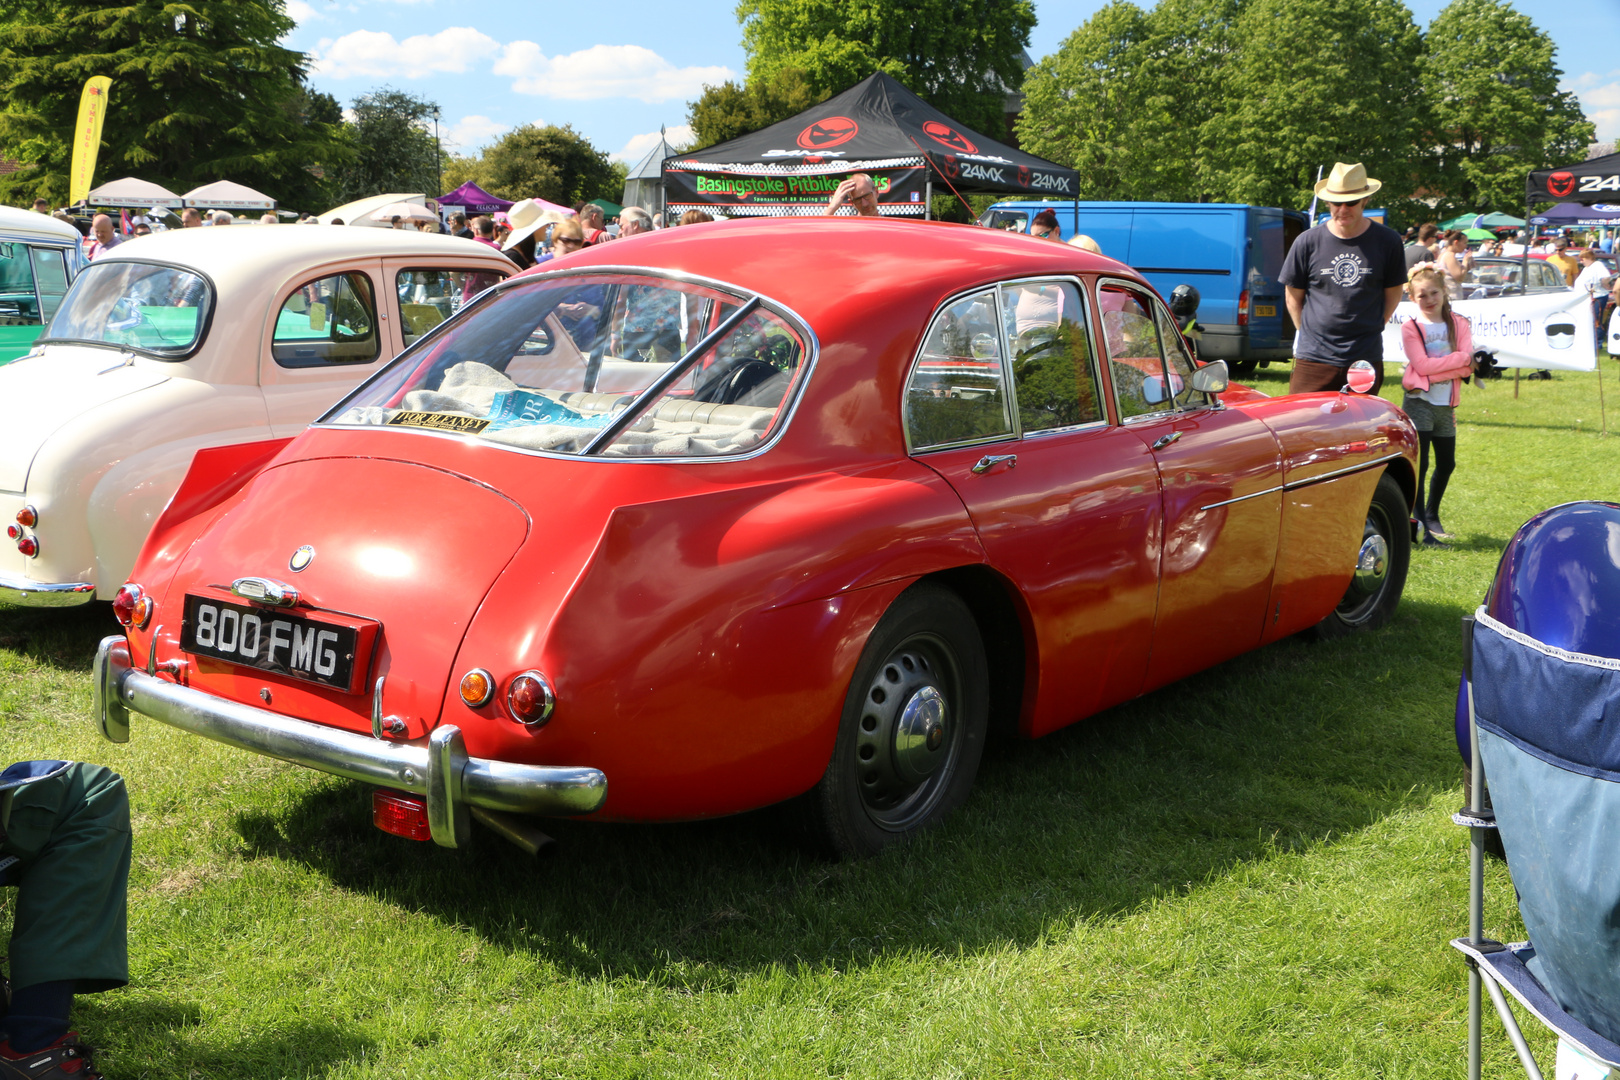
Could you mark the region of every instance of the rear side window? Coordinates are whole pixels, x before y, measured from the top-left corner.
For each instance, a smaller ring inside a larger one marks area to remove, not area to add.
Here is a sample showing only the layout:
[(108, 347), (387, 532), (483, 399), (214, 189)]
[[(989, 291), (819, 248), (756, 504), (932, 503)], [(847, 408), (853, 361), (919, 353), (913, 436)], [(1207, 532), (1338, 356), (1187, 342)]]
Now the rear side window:
[(908, 384), (905, 404), (907, 429), (913, 451), (1009, 437), (1013, 433), (1004, 376), (1002, 333), (997, 314), (997, 291), (988, 290), (953, 302), (936, 316)]
[(42, 320), (48, 323), (59, 309), (69, 287), (66, 253), (63, 249), (46, 247), (30, 248), (32, 265)]
[(1103, 421), (1104, 417), (1086, 324), (1086, 312), (1079, 291), (1072, 282), (1025, 282), (1002, 287), (1003, 321), (1007, 333), (1014, 392), (1021, 429), (1025, 434)]
[(375, 303), (370, 279), (362, 273), (352, 272), (309, 281), (289, 294), (278, 313), (272, 340), (272, 353), (279, 366), (294, 368), (371, 362), (381, 354)]
[(401, 329), (405, 344), (409, 345), (460, 309), (462, 304), (487, 288), (504, 279), (504, 275), (492, 272), (430, 268), (412, 268), (396, 273), (395, 284), (401, 311)]

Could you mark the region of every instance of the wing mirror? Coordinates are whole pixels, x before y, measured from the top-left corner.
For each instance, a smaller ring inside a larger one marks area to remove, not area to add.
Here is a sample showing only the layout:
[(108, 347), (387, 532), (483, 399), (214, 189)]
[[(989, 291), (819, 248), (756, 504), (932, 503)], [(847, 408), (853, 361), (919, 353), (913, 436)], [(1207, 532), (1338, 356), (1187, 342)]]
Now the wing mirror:
[(1205, 364), (1192, 373), (1189, 383), (1194, 391), (1212, 394), (1217, 394), (1227, 391), (1230, 380), (1228, 366), (1224, 360), (1216, 360)]
[(1371, 391), (1376, 381), (1376, 373), (1371, 363), (1362, 359), (1351, 364), (1347, 371), (1347, 381), (1343, 393), (1352, 391), (1359, 394), (1365, 394)]

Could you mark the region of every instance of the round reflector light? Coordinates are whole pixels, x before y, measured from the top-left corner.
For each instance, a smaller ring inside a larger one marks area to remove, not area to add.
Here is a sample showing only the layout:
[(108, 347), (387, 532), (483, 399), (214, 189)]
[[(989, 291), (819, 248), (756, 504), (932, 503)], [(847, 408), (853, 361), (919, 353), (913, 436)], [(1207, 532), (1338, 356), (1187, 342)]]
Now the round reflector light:
[(7, 527), (6, 533), (7, 537), (13, 540), (19, 539), (25, 534), (21, 526), (13, 524)]
[(26, 506), (15, 514), (15, 520), (18, 525), (29, 528), (35, 527), (38, 522), (38, 518), (37, 511), (31, 506)]
[(477, 708), (487, 705), (493, 695), (495, 687), (493, 677), (486, 669), (476, 668), (467, 672), (461, 680), (459, 689), (460, 697), (468, 707)]
[(30, 536), (25, 536), (17, 541), (17, 549), (26, 557), (37, 557), (39, 550), (39, 544), (37, 538)]
[(555, 702), (555, 696), (548, 681), (541, 672), (530, 670), (517, 675), (509, 685), (507, 700), (508, 708), (515, 719), (529, 726), (542, 725), (550, 718)]
[(119, 622), (127, 628), (131, 626), (133, 621), (136, 603), (144, 594), (142, 588), (136, 583), (125, 583), (117, 592), (112, 602), (113, 613)]

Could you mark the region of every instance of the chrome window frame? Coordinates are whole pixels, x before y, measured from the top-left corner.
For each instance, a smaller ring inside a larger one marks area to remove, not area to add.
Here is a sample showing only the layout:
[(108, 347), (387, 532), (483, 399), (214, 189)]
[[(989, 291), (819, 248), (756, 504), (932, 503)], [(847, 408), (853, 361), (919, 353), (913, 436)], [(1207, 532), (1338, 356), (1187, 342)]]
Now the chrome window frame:
[(219, 291), (211, 276), (199, 268), (162, 260), (118, 258), (110, 257), (104, 262), (93, 262), (82, 264), (71, 280), (70, 286), (62, 301), (62, 307), (95, 266), (132, 264), (165, 268), (196, 276), (202, 280), (206, 288), (209, 301), (195, 339), (184, 353), (159, 353), (127, 344), (90, 339), (47, 337), (43, 331), (48, 329), (48, 323), (34, 343), (36, 347), (56, 343), (83, 345), (105, 348), (142, 356), (161, 362), (178, 363), (188, 360), (197, 354), (208, 339), (213, 319), (219, 300)]
[[(1102, 323), (1102, 310), (1099, 294), (1105, 286), (1114, 285), (1124, 286), (1146, 297), (1148, 311), (1154, 311), (1158, 298), (1151, 286), (1130, 279), (1108, 276), (1099, 276), (1094, 283), (1099, 295), (1096, 300), (1098, 312), (1097, 329), (1097, 339), (1105, 354), (1107, 350), (1106, 330)], [(1171, 396), (1171, 407), (1125, 417), (1119, 407), (1118, 391), (1113, 376), (1111, 356), (1108, 374), (1109, 391), (1120, 426), (1157, 421), (1186, 411), (1175, 405)], [(1154, 326), (1162, 372), (1168, 385), (1168, 361), (1164, 354), (1164, 347), (1160, 329), (1155, 318)]]
[[(781, 439), (795, 417), (820, 355), (820, 342), (808, 320), (793, 309), (761, 291), (744, 289), (736, 284), (686, 272), (646, 266), (594, 265), (534, 273), (517, 273), (479, 293), (452, 316), (406, 347), (309, 425), (326, 429), (376, 432), (384, 429), (405, 436), (440, 438), (523, 455), (578, 462), (600, 462), (610, 464), (720, 464), (749, 460), (768, 452)], [(475, 435), (406, 426), (339, 424), (327, 419), (342, 414), (372, 382), (382, 379), (397, 366), (416, 362), (415, 353), (434, 347), (437, 338), (494, 297), (506, 290), (572, 278), (617, 275), (661, 278), (710, 289), (736, 297), (739, 305), (756, 295), (762, 308), (788, 321), (804, 338), (806, 357), (791, 399), (779, 407), (777, 419), (770, 437), (745, 453), (675, 457), (590, 455), (531, 449), (479, 439)]]
[[(1019, 285), (1055, 282), (1074, 285), (1086, 318), (1085, 330), (1091, 353), (1089, 365), (1103, 415), (1097, 420), (1027, 432), (1022, 429), (1022, 419), (1018, 408), (1017, 389), (1009, 374), (1010, 403), (1019, 440), (1036, 439), (1108, 426), (1110, 422), (1108, 403), (1104, 398), (1104, 386), (1099, 369), (1098, 333), (1101, 328), (1099, 322), (1092, 317), (1093, 299), (1089, 297), (1083, 279), (1076, 275), (1042, 275), (1034, 277), (1014, 279), (997, 283), (998, 290)], [(1004, 333), (1005, 363), (1010, 367), (1012, 361), (1010, 341), (1006, 341)]]
[[(1001, 309), (1000, 281), (972, 287), (950, 295), (937, 306), (927, 323), (901, 385), (898, 414), (907, 455), (912, 456), (959, 448), (1021, 439), (1021, 424), (1011, 396), (1009, 360)], [(1003, 396), (1009, 429), (1007, 433), (950, 443), (930, 444), (919, 449), (913, 445), (906, 406), (909, 390), (935, 326), (948, 308), (961, 301), (989, 291), (994, 295), (993, 308), (996, 322), (1003, 384), (1007, 389)]]

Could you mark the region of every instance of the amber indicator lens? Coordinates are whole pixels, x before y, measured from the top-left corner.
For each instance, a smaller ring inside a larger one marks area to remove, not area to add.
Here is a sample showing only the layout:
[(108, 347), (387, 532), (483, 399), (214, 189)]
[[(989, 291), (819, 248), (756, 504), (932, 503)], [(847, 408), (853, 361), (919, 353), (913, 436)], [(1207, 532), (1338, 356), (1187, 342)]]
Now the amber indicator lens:
[(155, 603), (149, 595), (143, 594), (136, 599), (132, 612), (133, 625), (137, 629), (145, 629), (155, 608)]
[(375, 826), (387, 833), (418, 841), (431, 840), (425, 801), (415, 795), (380, 789), (373, 791), (373, 818)]
[(509, 687), (507, 703), (513, 717), (526, 725), (539, 725), (549, 719), (554, 703), (554, 696), (544, 677), (537, 672), (526, 672), (515, 677)]
[(25, 557), (37, 557), (39, 550), (39, 545), (36, 538), (25, 536), (17, 541), (17, 548)]
[(136, 603), (143, 595), (143, 591), (140, 586), (132, 583), (120, 587), (113, 600), (112, 605), (113, 612), (118, 621), (127, 628), (132, 625)]
[(462, 699), (468, 707), (478, 708), (488, 703), (493, 693), (493, 680), (489, 673), (481, 669), (475, 669), (466, 673), (461, 680), (459, 691)]
[(38, 517), (36, 510), (30, 506), (25, 506), (23, 509), (19, 510), (14, 519), (18, 525), (29, 528), (33, 528), (37, 525)]

